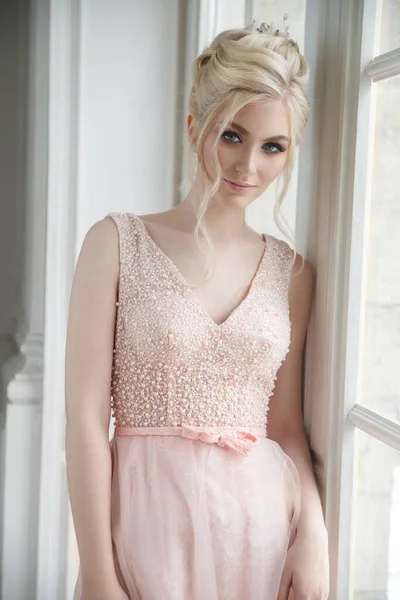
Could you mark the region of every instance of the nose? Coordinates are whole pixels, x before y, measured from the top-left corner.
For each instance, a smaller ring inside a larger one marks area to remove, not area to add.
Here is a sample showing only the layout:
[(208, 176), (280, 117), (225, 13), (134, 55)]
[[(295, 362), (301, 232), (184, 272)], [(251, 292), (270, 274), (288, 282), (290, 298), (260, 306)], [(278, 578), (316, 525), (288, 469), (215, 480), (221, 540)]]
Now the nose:
[(257, 169), (257, 153), (255, 149), (243, 147), (237, 157), (235, 168), (236, 171), (246, 176), (249, 176), (255, 174)]

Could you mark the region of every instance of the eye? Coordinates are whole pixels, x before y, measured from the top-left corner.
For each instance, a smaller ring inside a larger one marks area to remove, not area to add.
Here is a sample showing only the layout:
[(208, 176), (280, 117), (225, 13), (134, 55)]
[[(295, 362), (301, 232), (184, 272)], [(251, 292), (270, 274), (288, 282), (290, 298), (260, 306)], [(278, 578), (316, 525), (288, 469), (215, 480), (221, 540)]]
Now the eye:
[(238, 135), (231, 131), (226, 131), (222, 134), (221, 138), (229, 143), (237, 143), (237, 139), (238, 140), (240, 141), (240, 137), (239, 139)]
[(272, 143), (268, 143), (264, 145), (264, 149), (266, 149), (266, 152), (270, 154), (274, 154), (282, 152), (286, 151), (285, 150), (280, 144)]

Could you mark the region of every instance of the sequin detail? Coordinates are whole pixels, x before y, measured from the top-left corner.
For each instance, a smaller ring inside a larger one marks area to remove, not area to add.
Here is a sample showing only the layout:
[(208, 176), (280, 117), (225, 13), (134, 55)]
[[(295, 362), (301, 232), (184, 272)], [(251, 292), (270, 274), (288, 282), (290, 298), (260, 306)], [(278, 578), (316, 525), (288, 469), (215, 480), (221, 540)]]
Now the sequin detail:
[(289, 246), (273, 236), (264, 234), (266, 244), (265, 253), (247, 296), (221, 325), (217, 325), (208, 315), (173, 263), (161, 250), (150, 236), (140, 218), (132, 213), (109, 213), (119, 231), (120, 272), (111, 387), (111, 404), (115, 427), (266, 427), (269, 400), (273, 392), (277, 373), (289, 350), (291, 327), (288, 300), (289, 275), (286, 267), (293, 254)]

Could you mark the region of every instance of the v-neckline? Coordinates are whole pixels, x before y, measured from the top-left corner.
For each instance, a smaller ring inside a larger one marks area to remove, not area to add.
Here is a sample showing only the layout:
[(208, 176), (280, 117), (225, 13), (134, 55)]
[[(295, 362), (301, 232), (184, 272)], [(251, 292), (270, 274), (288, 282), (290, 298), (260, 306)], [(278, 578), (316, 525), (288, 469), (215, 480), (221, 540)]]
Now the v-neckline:
[(131, 213), (138, 222), (143, 233), (154, 249), (167, 264), (170, 268), (187, 293), (193, 300), (195, 304), (211, 325), (217, 330), (227, 326), (234, 317), (249, 300), (253, 294), (255, 286), (262, 270), (263, 265), (266, 260), (268, 247), (267, 236), (265, 233), (261, 233), (264, 243), (264, 250), (255, 272), (248, 286), (248, 292), (241, 302), (232, 310), (224, 321), (217, 323), (211, 316), (200, 301), (172, 259), (163, 251), (150, 234), (143, 220), (135, 213)]

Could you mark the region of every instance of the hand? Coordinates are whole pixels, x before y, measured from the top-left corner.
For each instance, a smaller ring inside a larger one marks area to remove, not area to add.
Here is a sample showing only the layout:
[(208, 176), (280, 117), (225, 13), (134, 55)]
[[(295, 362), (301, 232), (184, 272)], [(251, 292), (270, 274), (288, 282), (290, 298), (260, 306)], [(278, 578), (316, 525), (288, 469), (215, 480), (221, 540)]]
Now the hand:
[(323, 534), (319, 534), (315, 536), (302, 535), (298, 530), (296, 538), (292, 545), (288, 551), (281, 579), (277, 600), (327, 600), (329, 593), (329, 568), (328, 545), (327, 536)]

